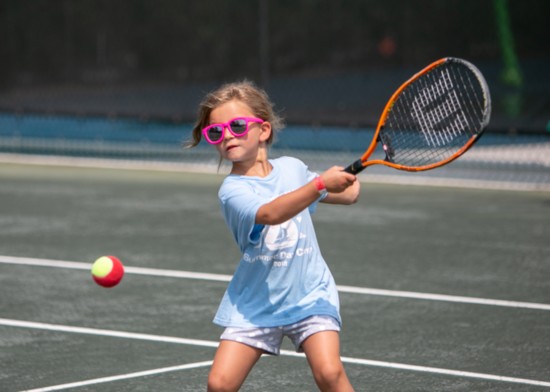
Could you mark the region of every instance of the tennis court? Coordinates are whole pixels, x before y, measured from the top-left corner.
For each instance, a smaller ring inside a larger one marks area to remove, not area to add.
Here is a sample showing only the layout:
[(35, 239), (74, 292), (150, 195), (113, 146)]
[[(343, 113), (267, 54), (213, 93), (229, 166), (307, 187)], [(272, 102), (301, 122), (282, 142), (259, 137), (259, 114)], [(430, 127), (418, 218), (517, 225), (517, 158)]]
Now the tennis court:
[[(457, 57), (473, 63), (482, 73), (491, 91), (491, 119), (482, 138), (463, 156), (445, 167), (413, 174), (376, 165), (361, 173), (361, 201), (349, 207), (321, 205), (313, 217), (321, 249), (339, 287), (342, 319), (341, 356), (356, 391), (514, 391), (550, 391), (550, 90), (547, 16), (550, 2), (539, 0), (507, 1), (426, 0), (422, 2), (298, 0), (290, 1), (87, 1), (17, 0), (4, 3), (0, 15), (2, 34), (0, 73), (0, 392), (47, 391), (204, 391), (221, 330), (211, 320), (241, 256), (222, 218), (216, 195), (227, 167), (206, 142), (184, 151), (181, 143), (189, 139), (203, 95), (226, 82), (249, 80), (264, 88), (287, 124), (270, 150), (270, 157), (293, 155), (317, 172), (356, 161), (368, 146), (388, 99), (405, 80), (438, 58)], [(241, 391), (317, 391), (306, 360), (285, 340), (281, 357), (263, 356), (246, 381)], [(107, 290), (95, 284), (89, 272), (94, 259), (115, 254), (126, 266), (126, 275), (118, 286)]]
[[(223, 176), (161, 170), (132, 170), (1, 163), (0, 168), (0, 217), (1, 221), (0, 266), (0, 390), (8, 392), (33, 390), (118, 391), (204, 391), (208, 372), (221, 330), (210, 322), (240, 255), (219, 213), (215, 194)], [(550, 389), (550, 244), (550, 196), (549, 192), (380, 184), (364, 179), (360, 202), (350, 207), (321, 205), (314, 218), (321, 248), (339, 286), (343, 321), (342, 354), (349, 377), (358, 391), (537, 391)], [(263, 357), (244, 384), (242, 391), (314, 391), (315, 387), (306, 360), (293, 352), (287, 340), (281, 357)], [(128, 268), (121, 284), (110, 290), (94, 285), (89, 270), (94, 259), (105, 254), (117, 255)]]

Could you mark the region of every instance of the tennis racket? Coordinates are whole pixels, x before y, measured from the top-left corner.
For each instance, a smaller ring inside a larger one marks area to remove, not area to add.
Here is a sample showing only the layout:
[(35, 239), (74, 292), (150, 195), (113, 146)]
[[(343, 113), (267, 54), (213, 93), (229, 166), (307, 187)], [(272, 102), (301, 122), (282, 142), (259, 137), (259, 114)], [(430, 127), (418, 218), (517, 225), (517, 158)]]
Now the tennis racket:
[[(462, 59), (447, 57), (434, 62), (419, 72), (399, 87), (387, 103), (381, 116), (370, 145), (361, 158), (347, 167), (345, 171), (355, 174), (372, 165), (380, 164), (401, 170), (412, 171), (421, 171), (433, 169), (452, 162), (463, 154), (480, 138), (490, 119), (491, 101), (488, 86), (481, 72), (472, 64)], [(368, 160), (380, 144), (384, 158)]]

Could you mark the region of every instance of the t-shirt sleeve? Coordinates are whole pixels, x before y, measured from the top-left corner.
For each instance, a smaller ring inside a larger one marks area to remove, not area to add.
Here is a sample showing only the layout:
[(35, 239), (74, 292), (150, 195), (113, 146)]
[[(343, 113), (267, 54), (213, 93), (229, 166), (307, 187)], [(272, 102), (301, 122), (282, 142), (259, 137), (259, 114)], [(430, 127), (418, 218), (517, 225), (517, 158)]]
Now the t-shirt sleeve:
[(242, 252), (248, 244), (256, 244), (259, 240), (259, 232), (263, 229), (263, 225), (256, 225), (255, 222), (257, 211), (266, 201), (254, 192), (253, 189), (246, 184), (235, 182), (224, 183), (220, 189), (219, 194), (220, 204), (224, 218)]

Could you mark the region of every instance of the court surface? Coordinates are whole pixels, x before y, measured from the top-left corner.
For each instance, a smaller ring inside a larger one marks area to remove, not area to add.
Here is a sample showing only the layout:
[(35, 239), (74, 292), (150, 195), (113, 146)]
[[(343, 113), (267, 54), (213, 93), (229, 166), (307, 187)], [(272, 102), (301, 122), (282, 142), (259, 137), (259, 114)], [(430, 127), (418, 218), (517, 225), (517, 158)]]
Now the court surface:
[[(222, 176), (166, 172), (0, 164), (0, 391), (205, 391), (207, 374), (221, 330), (210, 322), (240, 256), (219, 212), (216, 195)], [(364, 182), (360, 202), (352, 207), (320, 205), (314, 219), (322, 250), (339, 286), (343, 324), (341, 352), (348, 373), (357, 391), (550, 391), (550, 193), (421, 186), (386, 185)], [(263, 357), (247, 379), (242, 391), (316, 391), (306, 360), (293, 352), (287, 340), (281, 357)], [(103, 289), (93, 283), (89, 271), (92, 261), (105, 254), (118, 255), (128, 269), (119, 287)]]

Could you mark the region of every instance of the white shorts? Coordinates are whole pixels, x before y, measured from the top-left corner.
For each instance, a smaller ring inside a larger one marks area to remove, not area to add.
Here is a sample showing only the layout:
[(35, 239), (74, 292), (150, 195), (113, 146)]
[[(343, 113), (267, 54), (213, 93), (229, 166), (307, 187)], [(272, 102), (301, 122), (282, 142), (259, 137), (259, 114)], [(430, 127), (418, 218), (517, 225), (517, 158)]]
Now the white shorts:
[(305, 339), (314, 334), (323, 331), (340, 331), (340, 326), (337, 320), (330, 316), (321, 315), (319, 316), (312, 316), (293, 324), (277, 327), (261, 327), (241, 328), (229, 327), (225, 329), (220, 338), (222, 340), (227, 340), (239, 342), (265, 351), (270, 354), (279, 355), (283, 337), (286, 336), (291, 340), (295, 347), (297, 352), (303, 352), (301, 346)]

